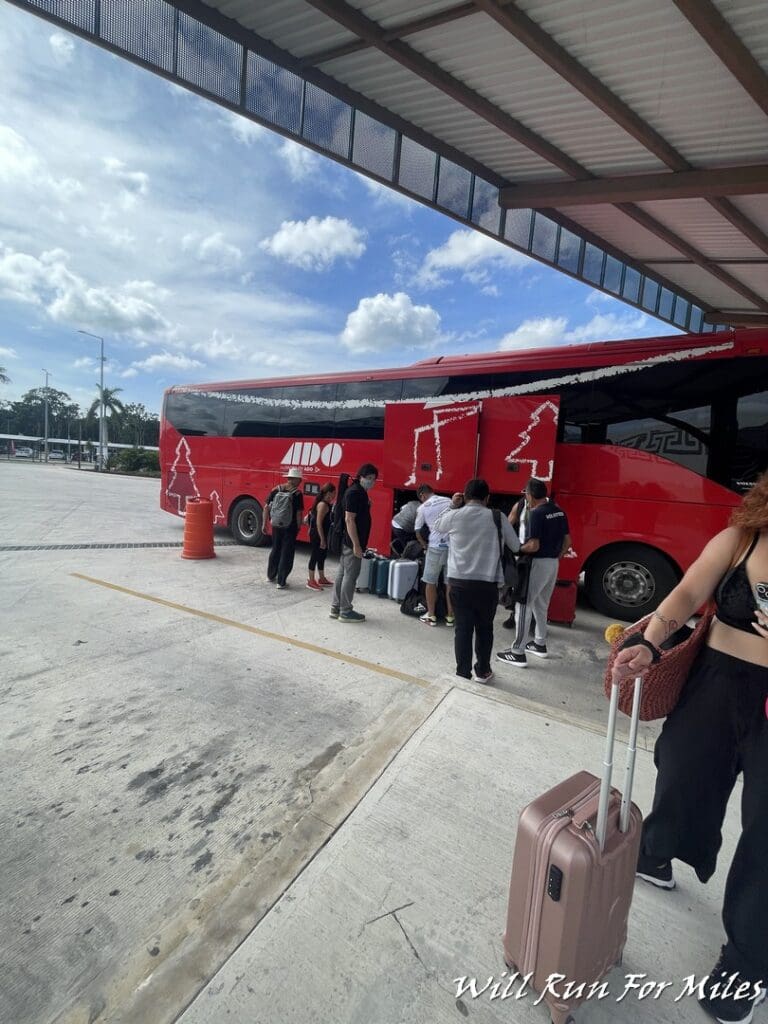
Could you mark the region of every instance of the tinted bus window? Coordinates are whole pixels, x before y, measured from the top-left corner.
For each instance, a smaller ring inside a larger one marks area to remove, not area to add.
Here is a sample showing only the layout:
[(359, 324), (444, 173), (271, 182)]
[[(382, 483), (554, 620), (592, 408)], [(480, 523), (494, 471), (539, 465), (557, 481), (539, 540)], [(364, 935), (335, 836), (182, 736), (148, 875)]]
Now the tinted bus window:
[(212, 398), (196, 392), (171, 392), (166, 396), (165, 417), (180, 434), (187, 436), (221, 436), (224, 431), (224, 404), (220, 399)]
[(752, 485), (760, 474), (768, 469), (768, 390), (740, 397), (737, 403), (737, 439), (731, 467), (732, 486), (739, 490), (746, 489)]
[(402, 399), (415, 398), (429, 398), (442, 395), (446, 390), (448, 383), (448, 377), (427, 377), (429, 378), (411, 379), (404, 379), (403, 384)]
[[(609, 443), (654, 453), (679, 464), (701, 475), (706, 475), (709, 446), (707, 442), (710, 428), (711, 414), (709, 406), (669, 414), (674, 423), (652, 417), (628, 420), (607, 425), (606, 438)], [(686, 430), (686, 424), (693, 428)]]
[(228, 392), (226, 415), (226, 433), (234, 437), (278, 437), (280, 432), (281, 409), (279, 405), (262, 404), (248, 399), (279, 399), (285, 397), (284, 392), (288, 389), (278, 388), (252, 388)]
[(401, 400), (402, 394), (402, 380), (374, 380), (358, 382), (347, 382), (338, 384), (337, 401), (354, 401), (360, 399), (380, 401), (380, 405), (369, 407), (336, 408), (335, 423), (335, 438), (353, 438), (374, 439), (383, 437), (385, 402)]
[[(312, 408), (302, 407), (294, 408), (283, 406), (280, 424), (280, 436), (285, 437), (318, 438), (331, 438), (335, 436), (335, 417), (333, 408)], [(332, 402), (336, 400), (337, 384), (307, 385), (283, 388), (283, 398), (304, 402)]]

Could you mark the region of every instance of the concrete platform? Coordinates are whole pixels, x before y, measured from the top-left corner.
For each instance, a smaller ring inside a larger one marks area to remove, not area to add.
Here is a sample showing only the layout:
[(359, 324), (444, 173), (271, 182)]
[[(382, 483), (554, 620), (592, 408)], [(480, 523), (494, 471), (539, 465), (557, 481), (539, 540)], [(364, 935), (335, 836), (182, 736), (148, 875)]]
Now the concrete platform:
[[(218, 1024), (223, 1021), (294, 1024), (316, 1021), (383, 1024), (456, 1022), (462, 1016), (474, 1021), (526, 1024), (548, 1020), (545, 1006), (535, 1006), (536, 995), (493, 1001), (488, 994), (457, 997), (457, 978), (476, 978), (481, 988), (491, 979), (506, 980), (501, 943), (517, 815), (539, 791), (570, 773), (574, 765), (597, 766), (603, 754), (599, 738), (583, 730), (455, 689), (447, 695), (346, 822), (183, 1015), (181, 1024)], [(609, 977), (610, 995), (583, 1005), (575, 1017), (586, 1022), (704, 1021), (695, 999), (674, 1000), (684, 989), (686, 976), (706, 973), (720, 949), (718, 896), (723, 884), (722, 873), (705, 889), (685, 867), (678, 872), (679, 890), (664, 894), (643, 882), (637, 885), (624, 964)], [(636, 991), (617, 1002), (633, 974), (648, 975), (646, 980), (673, 982), (660, 999), (638, 1000)], [(650, 804), (654, 774), (651, 755), (639, 754), (637, 797), (642, 808)], [(727, 864), (737, 823), (730, 817), (722, 861)]]
[[(72, 545), (180, 542), (184, 524), (158, 510), (158, 481), (0, 461), (0, 774), (0, 926), (1, 1024), (162, 1024), (207, 1013), (210, 1020), (428, 1021), (473, 1013), (480, 1021), (534, 1011), (527, 1001), (455, 1000), (451, 978), (502, 971), (499, 942), (517, 811), (529, 798), (577, 767), (599, 765), (606, 708), (601, 685), (606, 620), (581, 607), (573, 629), (552, 628), (550, 659), (522, 672), (502, 666), (492, 689), (455, 679), (450, 629), (431, 629), (402, 616), (394, 602), (360, 594), (357, 604), (369, 621), (353, 628), (328, 619), (328, 597), (303, 588), (306, 550), (298, 551), (291, 589), (279, 592), (265, 582), (267, 550), (220, 545), (213, 561), (183, 561), (177, 548), (68, 548)], [(638, 893), (628, 962), (660, 979), (708, 969), (719, 942), (719, 877), (705, 891), (684, 874), (680, 894)], [(642, 731), (638, 798), (647, 808), (653, 779), (650, 752), (657, 727)], [(650, 1020), (680, 1019), (680, 1006), (644, 1003), (637, 1009)], [(726, 842), (732, 844), (737, 824), (730, 818)]]

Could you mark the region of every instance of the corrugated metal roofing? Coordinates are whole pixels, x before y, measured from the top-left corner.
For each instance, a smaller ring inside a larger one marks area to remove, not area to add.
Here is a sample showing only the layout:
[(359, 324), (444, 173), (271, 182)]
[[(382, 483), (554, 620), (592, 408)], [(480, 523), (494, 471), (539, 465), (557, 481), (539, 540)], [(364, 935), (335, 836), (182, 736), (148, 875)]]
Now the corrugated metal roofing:
[[(162, 73), (490, 233), (543, 260), (686, 328), (699, 329), (703, 315), (736, 323), (749, 313), (768, 316), (768, 180), (747, 195), (734, 194), (718, 179), (719, 196), (667, 199), (652, 181), (639, 193), (631, 175), (732, 168), (737, 182), (742, 165), (768, 164), (768, 4), (761, 0), (559, 0), (367, 0), (167, 0), (184, 13), (184, 24), (208, 25), (197, 36), (179, 35), (174, 53), (150, 60), (126, 27), (124, 40), (105, 33), (96, 0), (79, 0), (78, 10), (59, 0), (13, 1), (147, 65), (155, 61)], [(606, 178), (621, 178), (622, 199), (571, 206), (562, 187), (535, 215), (524, 209), (500, 210), (498, 188)], [(224, 59), (220, 45), (207, 41), (211, 29), (234, 41)], [(730, 62), (721, 50), (734, 32), (741, 59)], [(135, 5), (125, 17), (152, 18), (146, 5)], [(533, 40), (515, 22), (527, 19)]]

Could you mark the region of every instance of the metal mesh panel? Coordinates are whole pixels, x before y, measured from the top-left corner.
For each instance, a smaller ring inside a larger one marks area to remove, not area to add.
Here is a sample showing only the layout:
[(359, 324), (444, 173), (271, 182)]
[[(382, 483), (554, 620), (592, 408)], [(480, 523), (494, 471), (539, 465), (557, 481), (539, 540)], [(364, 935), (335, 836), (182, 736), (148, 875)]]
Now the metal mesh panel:
[(397, 132), (363, 112), (357, 111), (354, 124), (352, 161), (357, 165), (385, 179), (392, 180), (394, 171), (394, 158)]
[(623, 283), (622, 294), (624, 298), (633, 303), (637, 303), (639, 299), (642, 275), (634, 268), (627, 266), (625, 270), (624, 285)]
[(621, 289), (622, 263), (613, 256), (607, 255), (606, 260), (603, 287), (607, 290), (615, 294), (620, 294)]
[(96, 0), (27, 0), (30, 6), (49, 13), (62, 20), (83, 30), (94, 33), (96, 25)]
[(439, 166), (439, 179), (437, 201), (438, 205), (461, 217), (465, 218), (469, 217), (469, 201), (472, 176), (471, 172), (442, 157)]
[(561, 228), (557, 257), (557, 265), (573, 274), (578, 274), (578, 272), (582, 241), (578, 236), (566, 228)]
[(685, 328), (689, 314), (690, 306), (689, 302), (678, 295), (675, 300), (673, 319), (674, 324), (681, 328)]
[(668, 288), (662, 288), (658, 306), (658, 314), (666, 319), (670, 319), (672, 315), (672, 310), (675, 296)]
[(169, 72), (173, 71), (174, 43), (174, 9), (164, 0), (137, 0), (127, 5), (124, 0), (101, 0), (101, 37), (112, 45), (138, 57)]
[(605, 254), (601, 249), (591, 243), (587, 243), (585, 247), (582, 276), (587, 280), (596, 284), (600, 284), (602, 276)]
[(402, 136), (399, 175), (399, 184), (408, 191), (432, 201), (434, 196), (436, 154), (408, 137)]
[(689, 330), (694, 333), (698, 333), (701, 331), (703, 322), (703, 310), (699, 307), (692, 305), (691, 310), (689, 326)]
[(232, 103), (239, 103), (242, 53), (242, 45), (180, 11), (179, 20), (177, 73), (179, 77), (206, 92)]
[(348, 158), (350, 150), (350, 135), (352, 119), (352, 107), (311, 83), (306, 84), (305, 103), (302, 133), (303, 137), (337, 155)]
[(649, 311), (655, 312), (656, 304), (658, 300), (659, 286), (656, 282), (646, 276), (643, 283), (642, 296), (642, 306)]
[(298, 136), (301, 128), (303, 81), (299, 76), (250, 51), (247, 56), (247, 77), (245, 103), (246, 109), (264, 120)]
[(498, 199), (498, 188), (481, 178), (475, 177), (471, 217), (473, 223), (495, 233), (499, 232), (501, 210)]
[(532, 253), (550, 262), (554, 261), (557, 243), (557, 225), (538, 211), (534, 216), (534, 224), (531, 248)]
[(529, 251), (532, 216), (532, 211), (528, 209), (511, 209), (507, 211), (504, 235), (507, 240), (519, 248)]

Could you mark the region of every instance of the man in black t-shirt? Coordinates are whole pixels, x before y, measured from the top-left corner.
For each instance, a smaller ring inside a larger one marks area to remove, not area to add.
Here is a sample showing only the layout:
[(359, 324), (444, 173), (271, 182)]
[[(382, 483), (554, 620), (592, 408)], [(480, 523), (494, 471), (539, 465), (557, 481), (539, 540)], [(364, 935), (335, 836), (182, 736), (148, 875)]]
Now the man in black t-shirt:
[[(543, 481), (532, 478), (526, 486), (525, 497), (529, 509), (526, 539), (520, 550), (531, 557), (526, 601), (516, 606), (516, 631), (514, 641), (509, 649), (496, 653), (497, 660), (521, 668), (527, 667), (527, 653), (543, 658), (547, 658), (547, 611), (557, 578), (559, 559), (570, 549), (571, 541), (566, 513), (552, 500), (547, 498), (547, 487)], [(536, 632), (534, 640), (527, 641), (532, 617), (535, 619)]]
[(296, 540), (302, 519), (304, 504), (301, 490), (302, 474), (299, 468), (290, 468), (286, 475), (286, 482), (271, 490), (266, 502), (266, 508), (272, 535), (272, 547), (268, 562), (267, 574), (269, 582), (276, 582), (278, 589), (286, 589), (288, 576), (293, 568)]
[(378, 476), (378, 469), (373, 464), (364, 464), (358, 471), (354, 482), (346, 491), (342, 500), (342, 512), (344, 516), (344, 533), (339, 568), (335, 576), (330, 617), (345, 622), (361, 622), (366, 619), (363, 614), (354, 611), (353, 606), (355, 587), (361, 568), (362, 557), (369, 540), (371, 527), (370, 500), (367, 493), (374, 485)]

